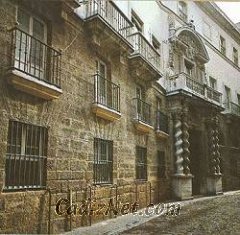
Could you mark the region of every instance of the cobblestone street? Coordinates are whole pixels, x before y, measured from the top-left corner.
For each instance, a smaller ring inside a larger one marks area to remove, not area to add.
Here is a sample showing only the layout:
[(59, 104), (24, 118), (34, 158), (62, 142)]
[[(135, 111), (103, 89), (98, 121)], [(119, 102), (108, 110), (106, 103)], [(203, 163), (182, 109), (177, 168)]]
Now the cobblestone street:
[(139, 234), (172, 234), (176, 235), (185, 234), (224, 234), (222, 235), (231, 234), (240, 234), (240, 193), (238, 192), (237, 194), (224, 197), (213, 198), (209, 200), (199, 201), (195, 201), (183, 207), (180, 212), (180, 215), (176, 217), (165, 216), (161, 216), (140, 225), (122, 234), (126, 235)]
[[(181, 204), (180, 214), (177, 216), (167, 216), (162, 214), (158, 215), (154, 214), (150, 216), (142, 215), (134, 215), (130, 214), (94, 224), (91, 226), (85, 227), (81, 227), (67, 233), (65, 234), (73, 235), (77, 234), (90, 235), (118, 235), (116, 234), (127, 235), (139, 234), (146, 235), (153, 235), (157, 234), (164, 235), (181, 235), (185, 234), (200, 235), (213, 234), (232, 235), (236, 235), (240, 234), (240, 191), (234, 191), (230, 192), (227, 192), (222, 195), (211, 197), (203, 197), (195, 198), (192, 200), (177, 202)], [(140, 211), (144, 213), (144, 210)]]

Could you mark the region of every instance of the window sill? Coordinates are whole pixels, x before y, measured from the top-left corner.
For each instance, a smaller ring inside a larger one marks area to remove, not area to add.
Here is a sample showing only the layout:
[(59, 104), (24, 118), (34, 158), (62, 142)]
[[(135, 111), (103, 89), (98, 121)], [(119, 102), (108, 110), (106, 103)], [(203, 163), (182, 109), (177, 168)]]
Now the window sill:
[(45, 187), (37, 187), (39, 188), (35, 187), (37, 188), (3, 188), (2, 194), (3, 193), (16, 193), (31, 192), (44, 192), (48, 189)]
[(24, 92), (37, 97), (41, 98), (45, 100), (50, 100), (59, 98), (59, 97), (62, 93), (62, 89), (53, 84), (51, 84), (43, 80), (38, 79), (19, 70), (15, 69), (10, 69), (6, 75), (7, 78), (9, 83), (16, 89)]
[(103, 188), (106, 187), (115, 187), (116, 185), (117, 184), (109, 183), (93, 183), (92, 186), (97, 187)]
[(135, 181), (133, 181), (137, 184), (142, 184), (150, 182), (147, 180), (149, 179), (135, 179)]

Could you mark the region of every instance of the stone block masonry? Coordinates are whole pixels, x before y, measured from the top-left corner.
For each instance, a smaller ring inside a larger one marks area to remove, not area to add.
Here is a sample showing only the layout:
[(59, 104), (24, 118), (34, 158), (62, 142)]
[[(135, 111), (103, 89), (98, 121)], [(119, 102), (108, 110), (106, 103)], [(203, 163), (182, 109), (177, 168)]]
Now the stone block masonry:
[[(1, 192), (0, 197), (0, 233), (57, 233), (64, 232), (77, 227), (90, 224), (90, 218), (73, 218), (71, 224), (69, 218), (65, 215), (60, 216), (55, 213), (56, 202), (61, 198), (69, 198), (69, 188), (73, 191), (72, 197), (74, 202), (80, 202), (90, 196), (88, 191), (80, 190), (93, 184), (94, 138), (113, 140), (113, 183), (119, 186), (118, 196), (122, 202), (128, 202), (133, 203), (136, 199), (142, 208), (151, 201), (155, 203), (170, 196), (169, 183), (164, 180), (158, 178), (157, 168), (151, 167), (157, 165), (157, 150), (165, 151), (169, 144), (167, 140), (164, 144), (155, 137), (154, 130), (147, 136), (137, 132), (132, 121), (135, 114), (135, 107), (131, 100), (135, 97), (136, 86), (139, 82), (134, 78), (130, 76), (128, 63), (120, 63), (118, 55), (114, 54), (99, 53), (98, 49), (91, 44), (89, 33), (82, 20), (74, 15), (72, 10), (67, 13), (68, 17), (63, 19), (61, 13), (65, 10), (61, 4), (53, 1), (43, 2), (0, 0), (0, 14), (5, 22), (1, 21), (0, 40), (0, 53), (1, 57), (0, 68), (0, 185)], [(58, 99), (51, 101), (45, 101), (15, 89), (7, 82), (5, 75), (9, 68), (9, 63), (11, 56), (11, 35), (8, 30), (15, 26), (17, 8), (25, 10), (31, 14), (36, 15), (43, 19), (48, 29), (47, 43), (62, 52), (61, 65), (61, 86), (63, 93)], [(5, 191), (6, 155), (7, 151), (9, 120), (15, 120), (25, 123), (48, 127), (48, 141), (46, 183), (46, 189), (38, 190), (25, 190)], [(111, 123), (96, 117), (91, 110), (94, 99), (94, 81), (93, 76), (96, 72), (96, 62), (100, 59), (105, 62), (110, 71), (111, 81), (120, 85), (121, 93), (120, 102), (122, 118), (118, 121)], [(135, 181), (135, 164), (136, 154), (135, 150), (137, 145), (147, 147), (148, 181), (140, 183)], [(105, 201), (115, 196), (114, 187), (106, 186), (97, 187), (96, 200)], [(165, 102), (162, 92), (147, 87), (144, 83), (140, 82), (146, 92), (148, 102), (155, 103), (157, 95)], [(91, 219), (91, 223), (107, 219), (104, 215)], [(152, 105), (152, 117), (155, 117), (155, 105)], [(169, 156), (166, 151), (167, 164)], [(49, 193), (47, 189), (51, 190), (51, 199)], [(124, 58), (127, 62), (127, 54)], [(152, 186), (150, 191), (150, 182)]]

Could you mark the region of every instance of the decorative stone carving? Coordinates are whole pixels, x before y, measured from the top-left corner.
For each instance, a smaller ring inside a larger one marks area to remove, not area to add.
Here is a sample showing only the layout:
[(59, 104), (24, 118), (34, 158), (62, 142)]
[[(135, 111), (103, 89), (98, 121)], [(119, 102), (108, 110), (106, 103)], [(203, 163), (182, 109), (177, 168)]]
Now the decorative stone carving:
[(194, 60), (196, 55), (198, 54), (200, 50), (195, 41), (191, 36), (185, 33), (183, 33), (179, 36), (179, 40), (186, 45), (187, 45), (185, 52), (186, 55), (189, 59)]
[(183, 133), (183, 166), (183, 170), (186, 175), (190, 174), (190, 170), (189, 166), (190, 162), (189, 157), (190, 153), (189, 148), (190, 145), (189, 140), (189, 135), (188, 128), (189, 130), (188, 119), (188, 109), (186, 108), (184, 108), (183, 117), (182, 116), (182, 121), (183, 129), (182, 127)]
[(183, 149), (182, 130), (182, 126), (181, 117), (180, 113), (176, 113), (174, 118), (175, 118), (174, 128), (175, 132), (174, 136), (175, 142), (174, 144), (175, 146), (176, 168), (176, 174), (179, 175), (183, 175), (183, 161), (184, 163), (183, 156)]
[(169, 31), (169, 36), (170, 38), (174, 36), (176, 30), (175, 27), (175, 22), (174, 17), (171, 13), (168, 17)]
[(210, 152), (210, 156), (209, 169), (211, 175), (219, 175), (221, 174), (220, 165), (220, 160), (219, 143), (219, 139), (218, 134), (219, 136), (218, 127), (218, 119), (216, 116), (212, 118), (210, 124), (209, 123), (210, 132), (210, 136), (209, 134), (210, 139), (209, 144), (210, 144), (209, 148)]

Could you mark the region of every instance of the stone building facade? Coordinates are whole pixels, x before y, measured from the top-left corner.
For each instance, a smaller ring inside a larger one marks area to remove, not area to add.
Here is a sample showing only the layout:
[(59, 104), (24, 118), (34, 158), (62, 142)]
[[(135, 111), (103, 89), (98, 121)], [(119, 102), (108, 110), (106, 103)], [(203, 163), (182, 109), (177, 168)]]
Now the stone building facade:
[[(0, 0), (0, 51), (1, 55), (0, 68), (0, 147), (0, 233), (59, 233), (107, 219), (125, 213), (174, 198), (181, 199), (188, 199), (198, 195), (215, 195), (225, 190), (239, 189), (239, 160), (240, 137), (239, 128), (240, 107), (236, 102), (240, 92), (238, 60), (240, 47), (240, 35), (236, 26), (228, 20), (216, 6), (211, 3), (144, 1), (88, 1), (62, 0), (56, 1)], [(216, 46), (220, 39), (221, 45)], [(193, 17), (188, 12), (194, 12)]]

